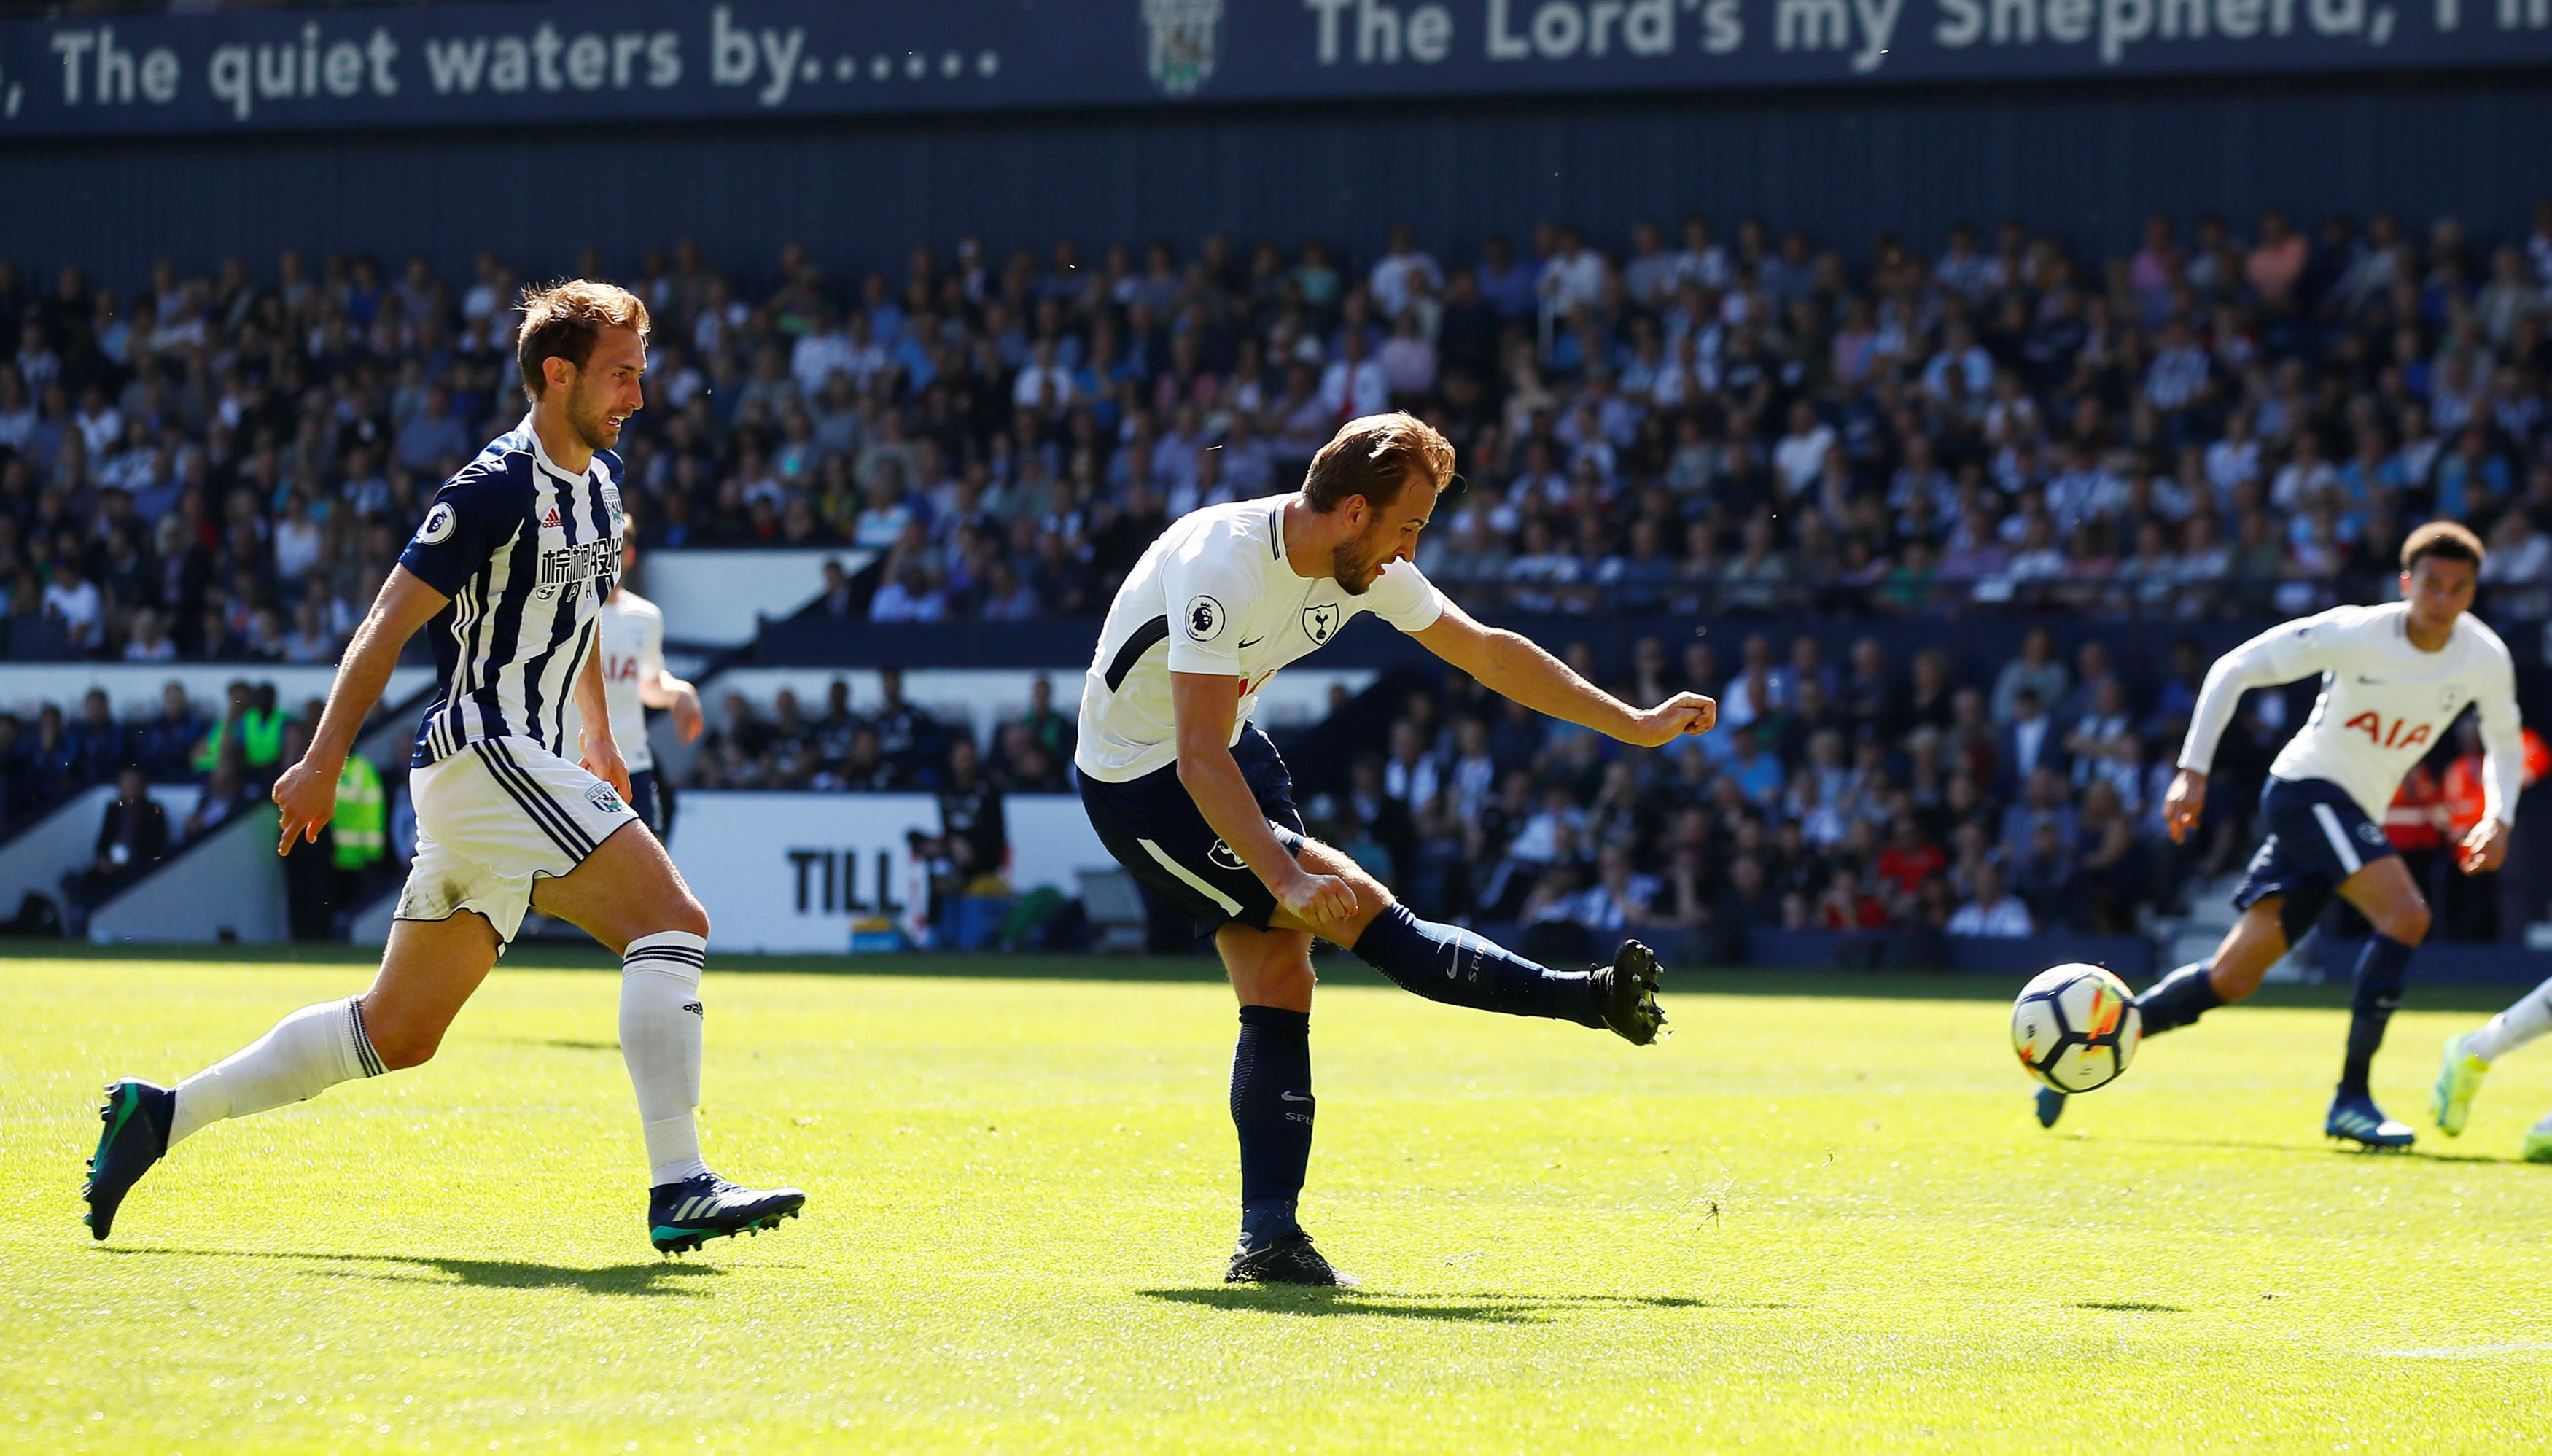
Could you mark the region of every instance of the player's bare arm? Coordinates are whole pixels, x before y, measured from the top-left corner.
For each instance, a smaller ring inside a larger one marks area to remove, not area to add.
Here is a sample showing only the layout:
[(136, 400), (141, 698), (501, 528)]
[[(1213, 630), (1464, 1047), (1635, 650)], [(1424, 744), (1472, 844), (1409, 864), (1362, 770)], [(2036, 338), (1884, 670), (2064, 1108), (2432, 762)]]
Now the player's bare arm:
[(629, 774), (620, 751), (611, 734), (599, 653), (589, 653), (578, 676), (574, 696), (581, 716), (580, 745), (582, 767), (606, 782), (625, 800), (633, 796)]
[(302, 760), (278, 777), (270, 795), (281, 813), (278, 855), (288, 853), (296, 836), (312, 841), (333, 815), (339, 778), (364, 723), (383, 691), (408, 640), (449, 603), (449, 598), (402, 568), (394, 565), (367, 616), (351, 637), (310, 745)]
[(1659, 747), (1683, 735), (1705, 733), (1716, 724), (1716, 700), (1693, 692), (1679, 693), (1654, 707), (1642, 709), (1626, 704), (1589, 682), (1537, 644), (1514, 632), (1484, 626), (1449, 601), (1436, 623), (1412, 635), (1432, 652), (1493, 690), (1530, 708), (1642, 747)]
[(704, 730), (704, 719), (697, 691), (692, 683), (676, 676), (669, 670), (660, 670), (653, 680), (642, 679), (638, 686), (640, 700), (646, 707), (670, 711), (674, 717), (677, 733), (685, 744), (695, 742)]
[(1210, 826), (1274, 894), (1287, 912), (1317, 927), (1352, 915), (1358, 906), (1355, 892), (1344, 879), (1306, 872), (1275, 836), (1230, 752), (1237, 696), (1233, 679), (1213, 675), (1171, 672), (1170, 676), (1177, 726), (1179, 779)]

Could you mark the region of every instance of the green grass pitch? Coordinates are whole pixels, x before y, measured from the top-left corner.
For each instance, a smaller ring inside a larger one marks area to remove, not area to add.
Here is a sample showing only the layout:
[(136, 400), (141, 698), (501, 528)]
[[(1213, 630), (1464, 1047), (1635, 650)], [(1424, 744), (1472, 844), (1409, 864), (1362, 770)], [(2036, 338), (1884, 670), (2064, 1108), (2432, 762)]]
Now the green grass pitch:
[[(1232, 1005), (1201, 965), (900, 961), (857, 976), (711, 972), (703, 1138), (722, 1172), (807, 1188), (804, 1219), (675, 1262), (645, 1245), (637, 1127), (614, 1040), (615, 978), (592, 969), (504, 969), (464, 1014), (436, 1064), (200, 1135), (140, 1186), (103, 1248), (79, 1224), (75, 1187), (105, 1073), (174, 1076), (237, 1047), (291, 1007), (361, 988), (361, 965), (77, 958), (0, 960), (0, 1446), (94, 1451), (877, 1450), (2255, 1449), (2498, 1451), (2536, 1445), (2552, 1357), (2550, 1169), (2513, 1161), (2520, 1130), (2552, 1101), (2552, 1046), (2503, 1064), (2459, 1142), (2428, 1133), (2411, 1157), (2332, 1152), (2317, 1135), (2345, 1017), (2328, 994), (2231, 1010), (2149, 1048), (2129, 1077), (2045, 1134), (2027, 1120), (1999, 984), (1727, 973), (1670, 977), (1671, 1043), (1638, 1051), (1602, 1034), (1436, 1007), (1330, 963), (1314, 1039), (1322, 1120), (1305, 1222), (1366, 1291), (1337, 1295), (1230, 1289), (1218, 1282), (1236, 1208), (1225, 1088)], [(2394, 1024), (2377, 1093), (2418, 1123), (2437, 1046), (2499, 997), (2420, 991)]]

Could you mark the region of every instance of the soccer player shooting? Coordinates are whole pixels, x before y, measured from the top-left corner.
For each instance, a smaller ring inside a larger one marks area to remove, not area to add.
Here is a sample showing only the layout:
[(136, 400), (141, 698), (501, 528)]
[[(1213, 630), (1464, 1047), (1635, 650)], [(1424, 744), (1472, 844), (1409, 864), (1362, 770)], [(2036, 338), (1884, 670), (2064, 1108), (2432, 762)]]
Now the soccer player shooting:
[[(648, 319), (644, 304), (621, 288), (583, 280), (526, 290), (516, 358), (530, 412), (443, 485), (348, 647), (308, 752), (273, 783), (284, 851), (317, 835), (333, 814), (339, 774), (410, 636), (431, 621), (440, 684), (414, 739), (408, 781), (418, 829), (415, 855), (376, 977), (364, 994), (303, 1007), (241, 1052), (166, 1089), (132, 1077), (109, 1084), (86, 1196), (93, 1238), (105, 1240), (126, 1193), (171, 1146), (211, 1123), (306, 1099), (339, 1082), (421, 1066), (533, 908), (583, 928), (623, 958), (619, 1033), (651, 1167), (650, 1239), (661, 1252), (696, 1250), (704, 1240), (776, 1226), (805, 1201), (797, 1189), (747, 1190), (711, 1175), (700, 1155), (694, 1118), (702, 1048), (701, 977), (709, 921), (661, 845), (629, 805), (631, 777), (613, 734), (597, 643), (597, 615), (617, 584), (625, 526), (616, 446), (625, 419), (642, 407)], [(569, 760), (564, 711), (572, 699), (582, 719), (577, 761)]]
[[(2457, 848), (2456, 865), (2465, 875), (2496, 871), (2506, 857), (2523, 770), (2522, 734), (2510, 652), (2490, 628), (2469, 613), (2485, 549), (2461, 524), (2436, 521), (2412, 531), (2401, 548), (2400, 600), (2373, 606), (2343, 606), (2284, 624), (2245, 643), (2215, 663), (2203, 682), (2164, 808), (2168, 832), (2181, 843), (2203, 814), (2214, 752), (2244, 692), (2320, 675), (2320, 691), (2309, 719), (2276, 757), (2259, 802), (2267, 834), (2233, 898), (2241, 915), (2208, 960), (2178, 968), (2138, 998), (2146, 1037), (2191, 1023), (2205, 1011), (2250, 997), (2272, 965), (2313, 928), (2335, 893), (2363, 914), (2374, 930), (2355, 967), (2351, 1022), (2342, 1074), (2326, 1118), (2325, 1134), (2373, 1148), (2404, 1148), (2415, 1139), (2409, 1126), (2384, 1115), (2369, 1092), (2371, 1066), (2401, 993), (2408, 964), (2430, 925), (2430, 909), (2381, 823), (2407, 771), (2434, 748), (2467, 704), (2477, 710), (2485, 752), (2486, 812)], [(2040, 1122), (2052, 1126), (2064, 1108), (2066, 1094), (2047, 1089), (2036, 1093)]]
[(1300, 493), (1203, 508), (1170, 525), (1141, 558), (1113, 602), (1084, 687), (1076, 761), (1085, 804), (1104, 844), (1136, 879), (1212, 936), (1241, 1004), (1229, 1098), (1241, 1157), (1242, 1229), (1226, 1280), (1319, 1285), (1349, 1283), (1314, 1247), (1295, 1217), (1315, 1126), (1308, 1036), (1315, 981), (1309, 952), (1315, 935), (1346, 948), (1405, 989), (1449, 1004), (1608, 1028), (1637, 1045), (1654, 1042), (1662, 1026), (1652, 952), (1626, 941), (1609, 967), (1554, 972), (1459, 928), (1421, 920), (1343, 852), (1306, 836), (1285, 763), (1249, 717), (1274, 673), (1331, 641), (1353, 615), (1369, 609), (1486, 686), (1532, 708), (1647, 748), (1712, 727), (1714, 701), (1687, 692), (1649, 709), (1635, 708), (1594, 687), (1526, 637), (1481, 625), (1437, 592), (1416, 567), (1417, 544), (1452, 474), (1453, 449), (1435, 429), (1404, 413), (1350, 420), (1317, 456)]

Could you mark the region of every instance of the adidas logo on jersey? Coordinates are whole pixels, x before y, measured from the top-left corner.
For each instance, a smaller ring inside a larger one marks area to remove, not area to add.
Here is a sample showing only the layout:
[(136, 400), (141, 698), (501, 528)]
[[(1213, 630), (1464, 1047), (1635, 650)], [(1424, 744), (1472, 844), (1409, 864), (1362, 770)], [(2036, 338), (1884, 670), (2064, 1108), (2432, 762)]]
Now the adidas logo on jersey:
[(563, 522), (559, 511), (554, 505), (548, 512), (542, 524), (544, 529), (557, 529), (562, 528)]

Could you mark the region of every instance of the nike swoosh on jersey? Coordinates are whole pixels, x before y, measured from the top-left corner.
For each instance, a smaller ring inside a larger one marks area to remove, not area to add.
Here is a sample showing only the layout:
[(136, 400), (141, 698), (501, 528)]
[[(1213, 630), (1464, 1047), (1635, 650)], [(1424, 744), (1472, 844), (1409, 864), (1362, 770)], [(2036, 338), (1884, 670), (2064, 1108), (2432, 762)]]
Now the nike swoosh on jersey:
[(1237, 646), (1237, 650), (1245, 650), (1256, 646), (1260, 642), (1264, 640), (1263, 637), (1259, 639), (1253, 639), (1240, 642)]
[(1312, 1101), (1311, 1097), (1289, 1092), (1280, 1092), (1280, 1099), (1290, 1101)]
[(2357, 679), (2361, 684), (2372, 685), (2381, 685), (2389, 679), (2376, 678), (2360, 675)]

